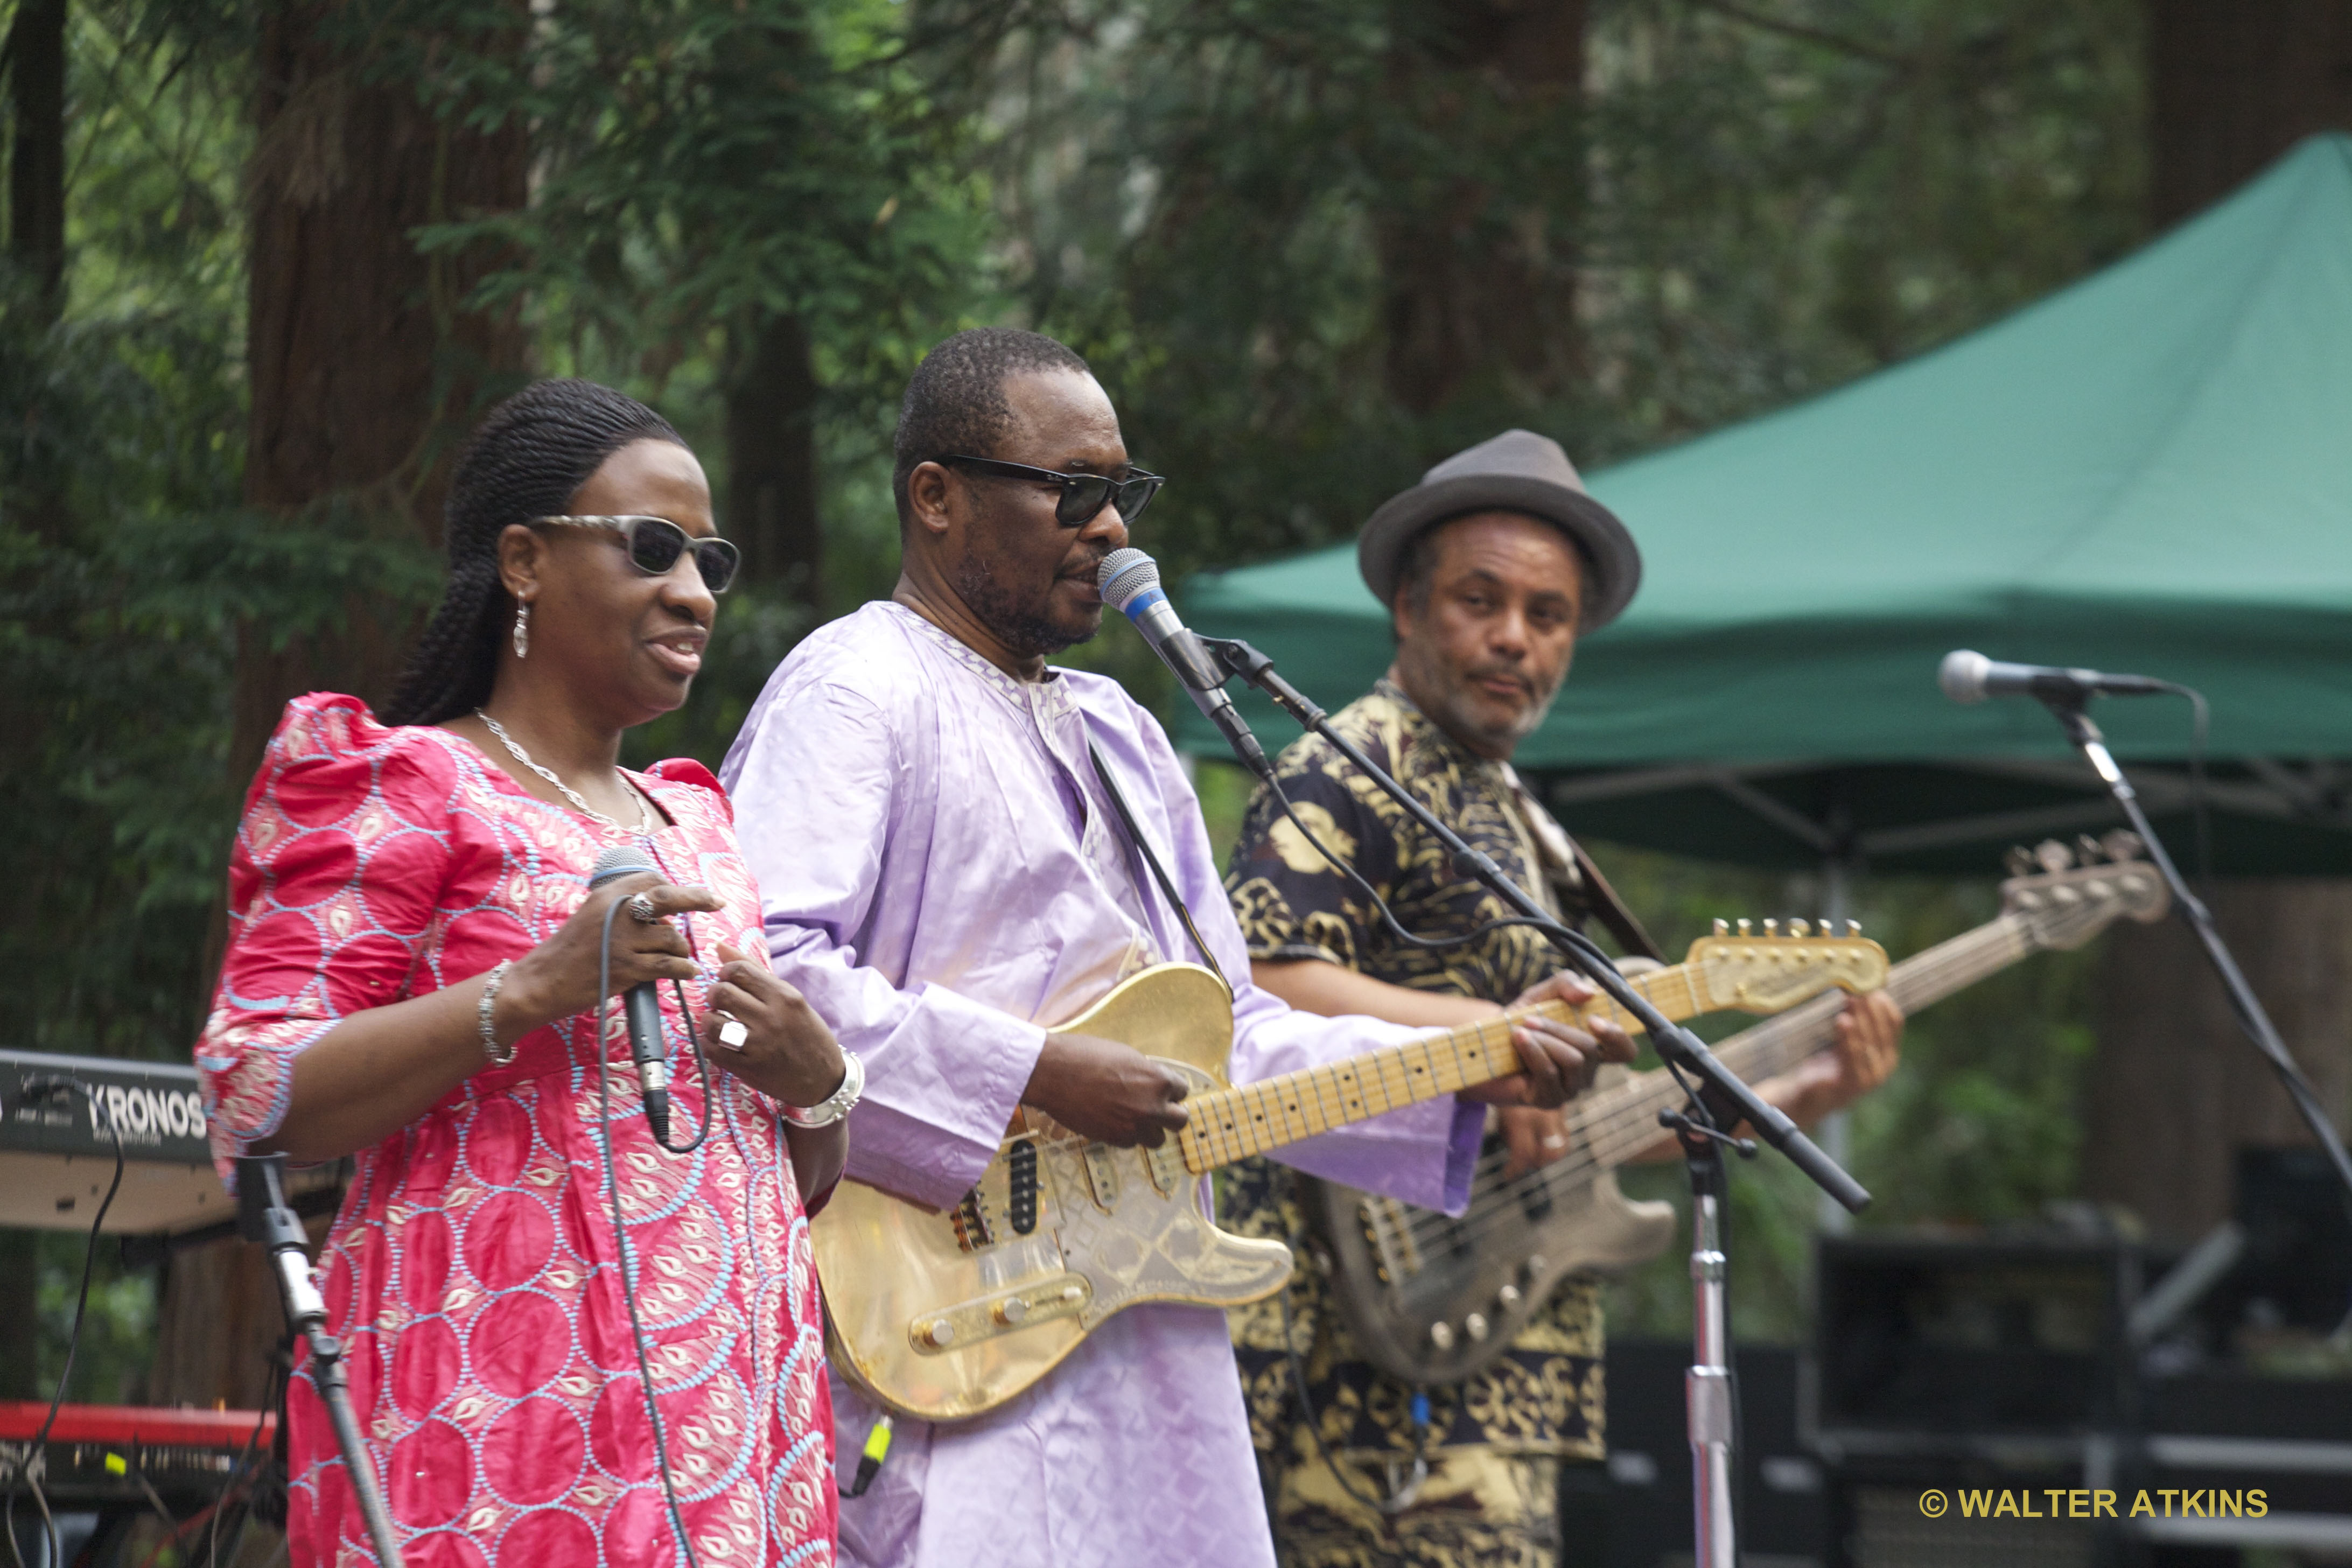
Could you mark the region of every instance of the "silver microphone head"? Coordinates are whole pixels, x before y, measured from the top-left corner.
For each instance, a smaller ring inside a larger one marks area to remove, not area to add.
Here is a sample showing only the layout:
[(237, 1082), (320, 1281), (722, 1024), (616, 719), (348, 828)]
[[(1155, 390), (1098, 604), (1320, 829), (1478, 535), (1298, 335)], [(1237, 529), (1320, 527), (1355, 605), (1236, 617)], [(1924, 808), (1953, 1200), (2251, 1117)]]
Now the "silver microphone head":
[(1984, 701), (1987, 696), (1986, 682), (1992, 662), (1985, 656), (1973, 650), (1958, 649), (1948, 654), (1941, 663), (1938, 678), (1939, 686), (1946, 696), (1956, 702), (1969, 704)]
[(1105, 603), (1124, 613), (1129, 603), (1139, 595), (1160, 584), (1160, 575), (1156, 562), (1144, 552), (1129, 546), (1109, 552), (1098, 568), (1098, 591)]
[(620, 877), (644, 872), (657, 871), (657, 868), (644, 863), (645, 858), (641, 852), (628, 847), (612, 846), (602, 851), (594, 863), (589, 881), (592, 889)]

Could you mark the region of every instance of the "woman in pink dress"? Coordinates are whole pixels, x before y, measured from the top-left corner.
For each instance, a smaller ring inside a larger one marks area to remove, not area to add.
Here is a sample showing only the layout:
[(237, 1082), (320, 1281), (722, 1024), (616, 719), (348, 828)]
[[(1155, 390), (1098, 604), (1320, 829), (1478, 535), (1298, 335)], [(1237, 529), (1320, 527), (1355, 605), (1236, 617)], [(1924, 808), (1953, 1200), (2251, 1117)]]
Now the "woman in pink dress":
[[(314, 692), (289, 704), (249, 795), (230, 867), (231, 938), (215, 1007), (198, 1047), (216, 1159), (278, 1150), (303, 1163), (355, 1155), (355, 1173), (318, 1266), (378, 1481), (409, 1564), (814, 1565), (834, 1562), (835, 1490), (818, 1297), (805, 1212), (838, 1179), (856, 1075), (827, 1027), (766, 965), (757, 891), (737, 849), (728, 800), (699, 763), (619, 768), (621, 733), (684, 702), (736, 555), (716, 534), (708, 482), (680, 437), (649, 408), (593, 383), (541, 382), (494, 411), (457, 468), (447, 510), (450, 585), (383, 723), (352, 698)], [(289, 1394), (290, 1552), (294, 1568), (375, 1561), (314, 1386), (301, 1375)], [(675, 1083), (669, 1143), (692, 1152), (670, 1152), (648, 1130), (616, 1005), (604, 1050), (594, 1043), (600, 1004), (645, 981), (658, 981)], [(599, 854), (616, 846), (656, 870), (589, 891)]]

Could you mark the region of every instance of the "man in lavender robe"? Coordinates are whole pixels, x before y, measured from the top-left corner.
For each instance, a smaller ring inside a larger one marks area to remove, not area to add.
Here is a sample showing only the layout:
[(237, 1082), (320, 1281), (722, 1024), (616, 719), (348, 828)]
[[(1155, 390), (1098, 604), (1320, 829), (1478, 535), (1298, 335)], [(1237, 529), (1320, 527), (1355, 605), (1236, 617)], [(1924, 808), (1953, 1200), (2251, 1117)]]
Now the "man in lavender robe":
[[(1181, 1080), (1122, 1044), (1051, 1029), (1149, 963), (1199, 957), (1174, 909), (1153, 889), (1088, 758), (1097, 749), (1235, 994), (1232, 1078), (1242, 1082), (1356, 1055), (1412, 1037), (1409, 1027), (1297, 1013), (1257, 987), (1191, 790), (1159, 724), (1108, 678), (1047, 668), (1045, 658), (1099, 629), (1096, 571), (1156, 486), (1136, 480), (1111, 405), (1077, 355), (1036, 334), (982, 329), (947, 340), (918, 369), (901, 410), (895, 479), (905, 561), (895, 594), (813, 634), (772, 676), (723, 765), (743, 851), (760, 880), (772, 961), (866, 1065), (865, 1098), (852, 1115), (849, 1176), (936, 1207), (955, 1205), (990, 1162), (1017, 1106), (1032, 1105), (1086, 1137), (1153, 1147), (1185, 1122)], [(841, 1557), (848, 1563), (941, 1568), (1273, 1564), (1273, 1552), (1223, 1313), (1154, 1304), (1113, 1316), (1040, 1384), (984, 1416), (951, 1425), (903, 1424), (871, 1489), (841, 1508)], [(1485, 1110), (1447, 1098), (1282, 1150), (1297, 1169), (1456, 1213), (1465, 1203)], [(1621, 1032), (1530, 1023), (1513, 1037), (1528, 1071), (1479, 1090), (1490, 1101), (1557, 1105), (1633, 1046)], [(845, 1481), (878, 1412), (836, 1375), (833, 1394)], [(1590, 992), (1563, 976), (1529, 993), (1581, 1001)]]

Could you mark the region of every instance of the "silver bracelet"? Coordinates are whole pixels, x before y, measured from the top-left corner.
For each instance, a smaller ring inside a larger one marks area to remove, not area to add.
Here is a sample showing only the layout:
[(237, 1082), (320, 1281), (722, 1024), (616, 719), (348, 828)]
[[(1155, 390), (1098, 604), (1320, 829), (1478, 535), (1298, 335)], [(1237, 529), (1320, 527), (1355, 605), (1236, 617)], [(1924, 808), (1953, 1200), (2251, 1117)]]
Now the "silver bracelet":
[(865, 1083), (865, 1072), (859, 1058), (844, 1049), (845, 1072), (841, 1084), (827, 1099), (805, 1109), (785, 1105), (782, 1110), (787, 1121), (801, 1129), (815, 1129), (828, 1126), (846, 1116), (861, 1097)]
[(488, 981), (478, 1002), (478, 1021), (483, 1054), (490, 1063), (499, 1066), (509, 1065), (515, 1060), (519, 1047), (519, 1040), (501, 1048), (497, 1040), (494, 1018), (495, 999), (511, 965), (511, 961), (500, 961), (489, 973)]

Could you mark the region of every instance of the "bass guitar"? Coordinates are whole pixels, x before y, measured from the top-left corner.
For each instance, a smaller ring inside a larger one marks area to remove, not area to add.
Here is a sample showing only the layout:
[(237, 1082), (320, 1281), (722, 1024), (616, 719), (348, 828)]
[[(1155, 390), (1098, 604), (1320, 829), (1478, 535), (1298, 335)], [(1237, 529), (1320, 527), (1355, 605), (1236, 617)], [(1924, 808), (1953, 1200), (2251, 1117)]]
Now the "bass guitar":
[[(1020, 1112), (978, 1184), (944, 1212), (847, 1180), (812, 1224), (812, 1241), (825, 1295), (830, 1352), (835, 1370), (894, 1414), (936, 1422), (971, 1417), (1000, 1405), (1042, 1378), (1113, 1313), (1143, 1301), (1229, 1307), (1265, 1298), (1288, 1279), (1292, 1255), (1281, 1242), (1233, 1237), (1216, 1228), (1202, 1205), (1201, 1178), (1220, 1165), (1521, 1070), (1508, 1017), (1429, 1035), (1346, 1060), (1235, 1087), (1223, 1077), (1232, 1037), (1231, 994), (1214, 974), (1195, 965), (1171, 963), (1135, 974), (1062, 1029), (1118, 1040), (1175, 1069), (1190, 1085), (1188, 1126), (1157, 1150), (1119, 1149), (1079, 1137), (1033, 1109)], [(1727, 1009), (1771, 1014), (1832, 989), (1874, 990), (1887, 974), (1885, 952), (1850, 928), (1848, 934), (1723, 934), (1694, 942), (1685, 963), (1633, 982), (1658, 1011), (1676, 1019)], [(1557, 1003), (1528, 1010), (1557, 1018), (1628, 1017), (1604, 996), (1574, 1010)]]
[[(1657, 1112), (1681, 1105), (1684, 1096), (1670, 1074), (1659, 1069), (1604, 1083), (1567, 1106), (1570, 1150), (1553, 1163), (1507, 1180), (1499, 1151), (1483, 1157), (1467, 1209), (1458, 1219), (1335, 1184), (1308, 1181), (1307, 1212), (1330, 1247), (1338, 1276), (1333, 1293), (1360, 1352), (1387, 1373), (1413, 1384), (1451, 1383), (1474, 1375), (1502, 1352), (1560, 1281), (1571, 1275), (1618, 1272), (1664, 1251), (1678, 1223), (1671, 1204), (1626, 1200), (1614, 1173), (1662, 1137)], [(2043, 843), (2026, 862), (2042, 869), (2004, 882), (2000, 917), (1895, 965), (1886, 987), (1906, 1016), (2041, 951), (2078, 947), (2120, 917), (2152, 922), (2168, 911), (2170, 894), (2153, 868), (2131, 859), (2138, 840), (2121, 832), (2104, 842), (2084, 839), (2080, 866), (2065, 845)], [(1840, 1001), (1823, 995), (1712, 1047), (1724, 1065), (1750, 1083), (1785, 1070), (1832, 1043)]]

